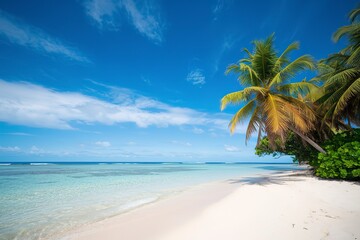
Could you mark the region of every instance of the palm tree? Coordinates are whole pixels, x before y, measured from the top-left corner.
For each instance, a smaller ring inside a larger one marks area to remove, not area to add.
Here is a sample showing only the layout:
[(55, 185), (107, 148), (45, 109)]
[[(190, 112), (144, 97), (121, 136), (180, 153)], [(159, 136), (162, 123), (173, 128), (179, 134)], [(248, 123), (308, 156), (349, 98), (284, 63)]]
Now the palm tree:
[(246, 142), (253, 133), (257, 131), (258, 137), (258, 145), (263, 133), (267, 135), (271, 147), (274, 148), (279, 144), (284, 147), (287, 135), (291, 131), (295, 133), (319, 151), (326, 152), (306, 135), (311, 130), (315, 128), (313, 123), (316, 118), (315, 113), (306, 102), (296, 97), (298, 94), (305, 93), (311, 88), (316, 86), (306, 81), (291, 83), (289, 81), (294, 75), (303, 70), (315, 68), (312, 58), (308, 55), (304, 55), (291, 62), (288, 57), (290, 52), (299, 48), (299, 44), (296, 42), (290, 44), (279, 57), (273, 46), (274, 35), (270, 35), (265, 41), (254, 41), (254, 50), (252, 54), (248, 49), (244, 49), (247, 58), (242, 59), (237, 63), (227, 67), (226, 74), (231, 72), (238, 73), (240, 83), (245, 87), (243, 90), (230, 93), (224, 96), (221, 101), (221, 107), (222, 111), (228, 104), (238, 104), (243, 102), (247, 103), (234, 115), (229, 124), (230, 132), (234, 132), (238, 123), (242, 121), (246, 120), (250, 117), (246, 133)]
[(349, 45), (338, 53), (332, 55), (328, 58), (321, 61), (319, 66), (320, 72), (319, 76), (316, 78), (325, 81), (323, 88), (325, 92), (324, 96), (317, 101), (324, 116), (323, 122), (330, 121), (332, 126), (339, 128), (339, 123), (347, 119), (349, 128), (351, 127), (351, 123), (353, 123), (360, 126), (360, 22), (358, 21), (360, 14), (360, 8), (359, 8), (352, 11), (349, 16), (351, 23), (350, 25), (339, 28), (335, 33), (333, 37), (336, 42), (342, 38), (347, 37)]
[(360, 23), (358, 17), (359, 19), (360, 13), (360, 8), (357, 8), (350, 12), (349, 17), (351, 24), (346, 26), (341, 27), (334, 33), (333, 38), (335, 42), (337, 42), (343, 37), (347, 37), (349, 41), (349, 45), (340, 52), (343, 55), (348, 56), (346, 63), (350, 65), (357, 65), (359, 68), (360, 60)]

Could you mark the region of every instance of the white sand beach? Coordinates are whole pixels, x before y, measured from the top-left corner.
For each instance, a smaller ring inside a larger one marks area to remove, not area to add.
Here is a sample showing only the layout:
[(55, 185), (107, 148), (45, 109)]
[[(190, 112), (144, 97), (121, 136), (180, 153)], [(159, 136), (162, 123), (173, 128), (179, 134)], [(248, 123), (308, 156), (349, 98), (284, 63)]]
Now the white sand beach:
[(222, 182), (206, 184), (194, 187), (176, 195), (136, 209), (128, 212), (76, 230), (62, 239), (95, 240), (105, 239), (138, 240), (202, 240), (275, 239), (280, 240), (299, 239), (322, 239), (351, 240), (360, 239), (360, 183), (320, 180), (304, 172), (289, 173), (257, 177), (246, 179), (234, 179)]

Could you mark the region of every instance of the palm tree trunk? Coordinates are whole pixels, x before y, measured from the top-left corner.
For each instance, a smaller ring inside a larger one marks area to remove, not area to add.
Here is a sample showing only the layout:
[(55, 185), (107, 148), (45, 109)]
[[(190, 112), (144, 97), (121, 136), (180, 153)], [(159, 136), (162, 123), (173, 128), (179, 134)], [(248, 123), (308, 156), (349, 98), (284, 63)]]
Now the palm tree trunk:
[(316, 143), (311, 139), (297, 130), (291, 126), (289, 128), (295, 133), (303, 139), (313, 147), (320, 152), (326, 154), (326, 151), (322, 148)]

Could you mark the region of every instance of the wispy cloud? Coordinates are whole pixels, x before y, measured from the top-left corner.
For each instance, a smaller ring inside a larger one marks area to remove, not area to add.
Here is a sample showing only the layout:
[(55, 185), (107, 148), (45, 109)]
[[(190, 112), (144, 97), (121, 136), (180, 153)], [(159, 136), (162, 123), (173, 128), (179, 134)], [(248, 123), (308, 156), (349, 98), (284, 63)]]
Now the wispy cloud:
[(192, 144), (188, 142), (179, 141), (175, 140), (172, 140), (171, 143), (176, 145), (180, 145), (189, 147), (193, 145)]
[(217, 20), (219, 14), (223, 8), (224, 6), (224, 0), (217, 0), (216, 4), (212, 11), (214, 15), (214, 20)]
[(156, 43), (161, 43), (163, 40), (163, 32), (164, 26), (162, 23), (160, 16), (159, 11), (155, 6), (153, 2), (145, 0), (138, 1), (130, 0), (90, 0), (85, 2), (86, 13), (95, 21), (99, 28), (118, 31), (121, 24), (122, 16), (126, 15), (129, 22), (140, 33)]
[(216, 58), (215, 57), (214, 69), (214, 73), (216, 73), (219, 69), (220, 64), (222, 59), (224, 55), (225, 54), (231, 50), (237, 41), (239, 41), (239, 38), (237, 38), (237, 39), (230, 35), (229, 35), (225, 37), (219, 49), (219, 51)]
[(205, 131), (204, 130), (200, 128), (194, 127), (192, 131), (193, 133), (198, 134), (203, 134)]
[(233, 0), (217, 0), (215, 5), (214, 6), (212, 10), (212, 12), (214, 16), (213, 20), (215, 21), (218, 20), (218, 19), (222, 12), (226, 9), (232, 4)]
[(143, 82), (149, 86), (153, 85), (152, 84), (151, 81), (147, 78), (142, 76), (141, 79)]
[(187, 81), (192, 83), (194, 85), (198, 85), (200, 86), (206, 84), (205, 77), (202, 70), (198, 68), (198, 69), (193, 70), (189, 72), (186, 78)]
[(20, 132), (11, 132), (9, 133), (4, 133), (2, 134), (17, 136), (34, 136), (32, 134)]
[(107, 141), (99, 141), (95, 142), (95, 145), (102, 147), (110, 147), (111, 145), (111, 143)]
[(43, 149), (41, 149), (36, 146), (32, 146), (28, 152), (28, 153), (36, 155), (40, 155), (46, 153)]
[(86, 13), (92, 18), (99, 28), (103, 29), (106, 28), (114, 30), (117, 30), (119, 26), (119, 22), (115, 21), (115, 17), (121, 5), (120, 6), (120, 1), (106, 0), (90, 0), (85, 2), (84, 6), (85, 6)]
[(0, 146), (0, 152), (19, 152), (22, 150), (17, 146), (13, 146), (9, 147), (11, 146), (6, 147)]
[(137, 6), (133, 0), (123, 0), (123, 4), (125, 8), (128, 13), (132, 23), (138, 31), (152, 40), (159, 43), (162, 42), (162, 26), (160, 25), (159, 16), (155, 12), (152, 5), (148, 3), (144, 5), (142, 9)]
[(212, 115), (189, 108), (172, 106), (156, 100), (136, 93), (128, 89), (112, 87), (108, 87), (108, 91), (109, 101), (101, 100), (92, 96), (88, 96), (77, 92), (60, 92), (41, 86), (25, 82), (11, 82), (0, 80), (0, 121), (6, 122), (12, 124), (34, 127), (60, 129), (72, 129), (76, 128), (74, 124), (81, 126), (81, 124), (101, 124), (110, 125), (124, 123), (133, 123), (140, 127), (144, 128), (150, 126), (162, 127), (187, 125), (192, 127), (199, 126), (227, 130), (227, 126), (230, 116), (226, 114), (212, 114)]
[(225, 150), (229, 152), (239, 152), (240, 150), (241, 149), (235, 146), (229, 145), (224, 145)]
[(49, 35), (40, 29), (33, 26), (27, 24), (4, 12), (0, 10), (0, 36), (7, 38), (11, 43), (30, 48), (38, 52), (49, 54), (61, 55), (72, 60), (83, 62), (89, 62), (89, 60), (84, 56), (76, 49), (71, 47), (64, 44), (59, 40)]

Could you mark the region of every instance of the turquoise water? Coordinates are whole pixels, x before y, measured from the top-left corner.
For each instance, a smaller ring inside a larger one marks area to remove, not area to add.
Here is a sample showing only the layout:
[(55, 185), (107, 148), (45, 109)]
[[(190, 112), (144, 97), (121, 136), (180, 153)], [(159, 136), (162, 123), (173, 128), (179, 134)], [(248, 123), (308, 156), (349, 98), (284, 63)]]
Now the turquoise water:
[(275, 171), (279, 171), (301, 169), (297, 166), (290, 164), (184, 164), (178, 163), (172, 164), (162, 163), (142, 164), (118, 163), (106, 164), (99, 163), (95, 164), (22, 164), (0, 165), (0, 239), (44, 239), (53, 238), (74, 228), (110, 217), (182, 190), (187, 187), (211, 181), (222, 180), (237, 177), (248, 176)]

